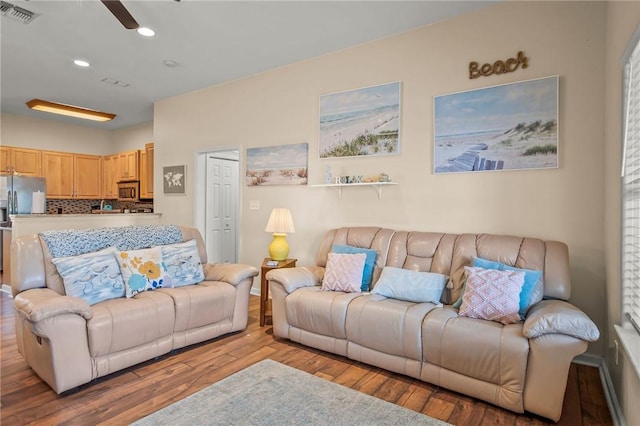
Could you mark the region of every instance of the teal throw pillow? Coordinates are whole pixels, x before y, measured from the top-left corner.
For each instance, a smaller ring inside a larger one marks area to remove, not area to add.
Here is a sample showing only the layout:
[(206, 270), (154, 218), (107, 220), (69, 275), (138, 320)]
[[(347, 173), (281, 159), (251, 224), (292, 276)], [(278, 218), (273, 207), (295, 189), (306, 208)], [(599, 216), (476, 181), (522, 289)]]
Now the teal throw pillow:
[(536, 291), (536, 287), (543, 287), (542, 276), (542, 271), (517, 268), (495, 261), (479, 258), (474, 258), (471, 266), (487, 269), (501, 270), (518, 271), (523, 271), (525, 274), (524, 283), (520, 295), (519, 314), (521, 319), (525, 319), (528, 308), (542, 299), (536, 300), (535, 295), (542, 295), (542, 291)]
[(76, 256), (53, 258), (52, 260), (63, 280), (66, 295), (83, 299), (90, 305), (111, 299), (123, 297), (125, 293), (124, 283), (116, 257), (117, 250), (114, 246), (105, 249)]
[(179, 287), (198, 283), (204, 280), (205, 277), (198, 249), (196, 239), (177, 244), (161, 246), (163, 262), (166, 268), (165, 277), (165, 287)]
[(375, 286), (371, 292), (385, 297), (390, 298), (418, 303), (429, 302), (439, 305), (442, 292), (448, 280), (447, 276), (437, 273), (413, 271), (401, 268), (391, 267), (385, 266)]
[(342, 254), (355, 254), (364, 253), (366, 256), (365, 263), (361, 285), (361, 291), (365, 292), (370, 290), (377, 254), (377, 250), (356, 247), (347, 245), (340, 245), (334, 244), (332, 247), (332, 252)]

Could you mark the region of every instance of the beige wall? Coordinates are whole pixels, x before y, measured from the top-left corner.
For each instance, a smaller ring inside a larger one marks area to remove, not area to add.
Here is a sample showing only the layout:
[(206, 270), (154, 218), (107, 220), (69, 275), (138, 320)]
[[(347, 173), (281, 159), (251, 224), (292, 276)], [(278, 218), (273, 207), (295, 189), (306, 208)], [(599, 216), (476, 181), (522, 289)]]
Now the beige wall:
[(605, 128), (605, 177), (604, 211), (606, 279), (607, 285), (607, 305), (608, 311), (606, 327), (608, 338), (605, 342), (606, 346), (605, 359), (613, 380), (616, 393), (626, 421), (630, 425), (640, 424), (640, 406), (637, 399), (640, 394), (640, 380), (623, 351), (616, 357), (614, 342), (616, 335), (613, 329), (613, 324), (620, 324), (621, 319), (620, 228), (620, 185), (622, 110), (622, 70), (621, 61), (625, 50), (634, 32), (640, 24), (640, 2), (608, 2), (607, 38), (605, 64), (606, 69)]
[[(155, 104), (156, 167), (187, 163), (187, 194), (183, 197), (165, 197), (157, 190), (154, 207), (163, 214), (163, 222), (193, 224), (193, 152), (209, 148), (238, 146), (244, 156), (245, 148), (309, 142), (309, 183), (323, 183), (325, 166), (330, 164), (335, 174), (376, 174), (384, 171), (401, 185), (385, 189), (382, 200), (369, 188), (346, 188), (340, 200), (332, 189), (308, 187), (242, 187), (240, 261), (258, 266), (266, 254), (271, 237), (263, 231), (272, 206), (290, 207), (298, 231), (288, 237), (292, 255), (303, 265), (312, 263), (320, 237), (330, 227), (350, 225), (378, 225), (400, 229), (457, 232), (484, 232), (530, 236), (563, 241), (570, 246), (573, 286), (572, 301), (586, 311), (604, 332), (606, 328), (604, 243), (603, 226), (604, 206), (604, 48), (607, 5), (601, 2), (508, 2), (450, 21), (295, 64), (238, 81), (164, 100)], [(433, 175), (432, 171), (433, 127), (433, 98), (437, 95), (553, 75), (560, 76), (560, 167), (554, 170), (497, 172), (478, 174)], [(318, 96), (324, 94), (393, 81), (402, 81), (401, 155), (372, 158), (318, 160)], [(512, 57), (522, 49), (530, 59), (530, 68), (506, 75), (469, 80), (467, 74), (468, 61), (493, 61)], [(593, 354), (602, 354), (604, 338), (588, 348)], [(261, 210), (248, 210), (249, 200), (260, 200)], [(156, 173), (156, 188), (162, 178)]]
[(153, 123), (151, 122), (112, 131), (79, 125), (74, 125), (55, 121), (3, 113), (0, 116), (0, 144), (10, 146), (56, 151), (80, 153), (96, 155), (107, 155), (123, 151), (144, 148), (144, 144), (153, 141)]

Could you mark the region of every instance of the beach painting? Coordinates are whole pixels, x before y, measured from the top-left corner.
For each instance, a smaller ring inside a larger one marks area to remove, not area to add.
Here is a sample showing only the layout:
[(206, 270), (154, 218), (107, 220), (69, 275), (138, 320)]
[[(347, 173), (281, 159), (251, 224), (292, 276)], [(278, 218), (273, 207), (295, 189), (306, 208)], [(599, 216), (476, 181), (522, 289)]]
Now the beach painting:
[(435, 97), (434, 102), (434, 170), (435, 174), (462, 172), (472, 172), (496, 170), (533, 169), (558, 168), (558, 76), (542, 78)]
[(319, 158), (327, 158), (369, 156), (399, 154), (400, 150), (399, 130), (400, 126), (400, 81), (385, 84), (325, 95), (320, 96), (319, 113)]
[(253, 148), (247, 148), (246, 185), (251, 186), (284, 185), (307, 185), (308, 155), (308, 143), (301, 143), (295, 144)]

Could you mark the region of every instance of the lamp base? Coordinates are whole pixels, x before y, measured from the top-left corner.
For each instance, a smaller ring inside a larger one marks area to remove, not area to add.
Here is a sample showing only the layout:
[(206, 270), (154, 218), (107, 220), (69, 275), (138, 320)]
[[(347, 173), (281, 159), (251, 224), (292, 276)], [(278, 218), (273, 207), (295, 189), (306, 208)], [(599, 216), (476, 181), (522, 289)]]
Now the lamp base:
[(269, 252), (271, 260), (281, 261), (287, 259), (289, 252), (289, 247), (286, 241), (286, 233), (273, 233), (273, 240), (269, 246)]

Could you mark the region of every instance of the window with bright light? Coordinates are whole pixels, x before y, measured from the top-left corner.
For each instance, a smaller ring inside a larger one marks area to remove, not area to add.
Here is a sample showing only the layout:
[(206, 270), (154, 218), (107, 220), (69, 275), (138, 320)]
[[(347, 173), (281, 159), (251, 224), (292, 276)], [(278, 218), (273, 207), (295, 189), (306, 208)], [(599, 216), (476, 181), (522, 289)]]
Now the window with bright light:
[(640, 53), (639, 30), (635, 35), (625, 56), (623, 73), (623, 147), (622, 180), (622, 269), (623, 290), (622, 311), (626, 318), (640, 334)]

